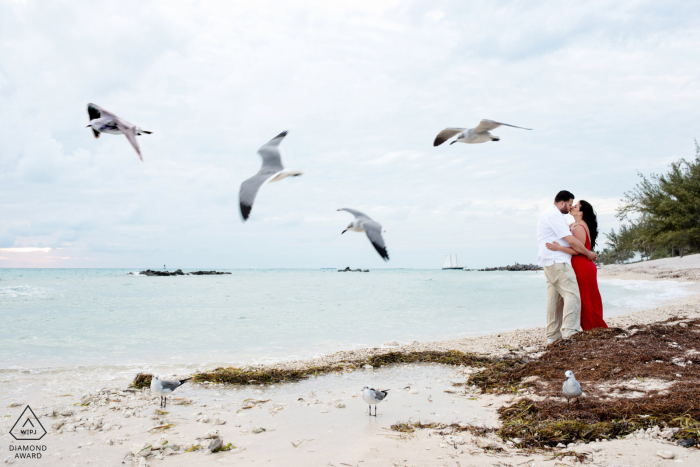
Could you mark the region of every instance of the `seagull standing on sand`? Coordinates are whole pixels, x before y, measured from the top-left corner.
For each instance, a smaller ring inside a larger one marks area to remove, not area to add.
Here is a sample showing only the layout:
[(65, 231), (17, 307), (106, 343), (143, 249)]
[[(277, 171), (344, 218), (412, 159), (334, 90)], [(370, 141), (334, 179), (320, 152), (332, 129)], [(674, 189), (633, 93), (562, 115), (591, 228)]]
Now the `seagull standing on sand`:
[(239, 195), (240, 209), (244, 222), (248, 219), (254, 202), (258, 192), (262, 185), (267, 182), (273, 182), (281, 180), (289, 176), (297, 176), (302, 175), (303, 171), (290, 171), (284, 172), (284, 167), (281, 162), (281, 154), (279, 148), (280, 144), (287, 134), (287, 131), (284, 131), (261, 147), (258, 151), (262, 159), (262, 167), (258, 173), (241, 184)]
[(172, 393), (176, 389), (182, 385), (186, 382), (192, 378), (187, 378), (182, 380), (176, 381), (171, 381), (161, 380), (158, 374), (153, 374), (151, 382), (151, 392), (155, 394), (159, 394), (161, 397), (161, 407), (165, 408), (167, 404), (167, 396)]
[(533, 129), (520, 127), (487, 119), (482, 119), (478, 126), (472, 129), (460, 128), (447, 128), (441, 131), (437, 136), (433, 144), (437, 147), (457, 134), (457, 138), (450, 143), (450, 145), (458, 142), (470, 144), (482, 143), (492, 141), (500, 141), (500, 137), (491, 134), (490, 131), (500, 126), (506, 126), (528, 130)]
[(368, 238), (378, 253), (385, 261), (389, 261), (389, 257), (382, 234), (382, 226), (365, 214), (356, 210), (348, 208), (341, 208), (337, 211), (346, 211), (354, 215), (355, 219), (349, 223), (345, 230), (341, 231), (341, 235), (349, 230), (357, 232), (365, 232)]
[(143, 159), (136, 136), (143, 134), (150, 134), (153, 132), (144, 130), (124, 120), (112, 113), (94, 104), (89, 103), (87, 108), (90, 120), (88, 127), (92, 129), (95, 138), (99, 138), (100, 133), (115, 134), (124, 134), (136, 151), (142, 163)]
[(362, 391), (362, 396), (364, 401), (369, 404), (369, 415), (372, 416), (371, 409), (373, 404), (375, 407), (375, 412), (374, 416), (376, 417), (376, 405), (381, 402), (386, 398), (388, 394), (388, 390), (376, 390), (367, 386), (365, 386)]
[(571, 397), (575, 397), (578, 404), (578, 398), (583, 394), (582, 389), (579, 382), (575, 378), (573, 373), (570, 369), (565, 372), (566, 379), (562, 387), (562, 393), (567, 399), (567, 407), (569, 404), (569, 400)]

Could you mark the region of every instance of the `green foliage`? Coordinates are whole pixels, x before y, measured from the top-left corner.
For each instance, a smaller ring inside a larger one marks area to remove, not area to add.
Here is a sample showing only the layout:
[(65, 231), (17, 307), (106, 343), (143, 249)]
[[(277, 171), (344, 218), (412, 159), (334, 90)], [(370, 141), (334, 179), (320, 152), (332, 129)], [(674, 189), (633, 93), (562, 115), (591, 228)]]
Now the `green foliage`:
[(608, 246), (599, 253), (598, 261), (604, 264), (620, 264), (625, 262), (634, 257), (635, 247), (633, 232), (631, 228), (626, 225), (622, 225), (618, 234), (612, 229), (608, 234), (604, 234), (607, 239)]
[(600, 254), (600, 262), (607, 264), (624, 262), (632, 258), (636, 252), (640, 253), (643, 259), (654, 259), (678, 255), (682, 257), (686, 253), (700, 250), (700, 146), (696, 143), (695, 159), (690, 161), (682, 159), (671, 164), (668, 172), (664, 174), (640, 175), (641, 180), (632, 191), (625, 193), (622, 206), (618, 209), (617, 216), (624, 223), (617, 234), (613, 231), (606, 235), (609, 245)]

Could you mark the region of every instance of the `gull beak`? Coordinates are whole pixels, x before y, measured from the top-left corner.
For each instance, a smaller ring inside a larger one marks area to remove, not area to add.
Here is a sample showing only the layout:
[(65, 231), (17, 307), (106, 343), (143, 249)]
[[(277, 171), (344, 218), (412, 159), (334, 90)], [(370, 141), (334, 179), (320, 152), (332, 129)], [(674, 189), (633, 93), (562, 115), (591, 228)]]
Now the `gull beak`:
[(92, 125), (87, 125), (86, 128), (90, 128), (91, 126)]
[(453, 140), (455, 141), (450, 142), (450, 146), (451, 145), (457, 142), (457, 140)]
[(348, 229), (344, 230), (341, 232), (341, 235), (345, 233), (347, 230)]

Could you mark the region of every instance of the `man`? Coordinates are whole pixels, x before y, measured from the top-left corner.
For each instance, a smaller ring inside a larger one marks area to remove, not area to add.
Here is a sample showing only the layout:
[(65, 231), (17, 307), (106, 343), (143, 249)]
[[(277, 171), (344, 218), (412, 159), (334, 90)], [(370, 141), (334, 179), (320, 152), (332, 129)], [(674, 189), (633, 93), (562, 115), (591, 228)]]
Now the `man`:
[(552, 205), (541, 215), (537, 227), (538, 249), (538, 265), (543, 267), (547, 285), (547, 318), (546, 331), (547, 345), (562, 338), (567, 339), (580, 330), (580, 323), (581, 303), (578, 285), (574, 271), (571, 265), (571, 255), (560, 251), (552, 251), (546, 248), (546, 243), (556, 242), (569, 247), (593, 261), (597, 258), (596, 254), (586, 249), (584, 245), (572, 235), (564, 216), (569, 213), (574, 200), (574, 195), (565, 189), (557, 194)]

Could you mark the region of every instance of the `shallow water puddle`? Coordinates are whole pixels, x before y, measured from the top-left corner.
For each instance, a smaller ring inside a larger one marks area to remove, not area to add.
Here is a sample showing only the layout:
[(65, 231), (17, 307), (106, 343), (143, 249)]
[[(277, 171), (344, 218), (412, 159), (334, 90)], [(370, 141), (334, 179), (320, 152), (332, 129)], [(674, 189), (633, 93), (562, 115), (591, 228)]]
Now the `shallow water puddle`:
[[(199, 397), (198, 404), (219, 408), (219, 412), (215, 416), (228, 422), (220, 428), (235, 428), (234, 444), (245, 449), (239, 456), (257, 458), (263, 454), (273, 461), (281, 461), (290, 456), (295, 457), (297, 462), (318, 460), (324, 455), (339, 462), (344, 458), (356, 460), (363, 450), (372, 449), (376, 437), (394, 437), (399, 440), (399, 434), (390, 430), (392, 423), (411, 421), (453, 423), (463, 422), (491, 426), (496, 422), (493, 413), (486, 410), (475, 400), (445, 392), (456, 390), (451, 381), (460, 382), (465, 378), (455, 373), (455, 368), (431, 364), (393, 366), (372, 370), (365, 370), (339, 375), (326, 375), (296, 383), (267, 387), (225, 388), (217, 386), (190, 389), (188, 396)], [(362, 400), (360, 392), (365, 385), (390, 391), (387, 399), (378, 405), (377, 417), (369, 416), (367, 404)], [(255, 427), (264, 427), (266, 432), (255, 434), (251, 433)]]

